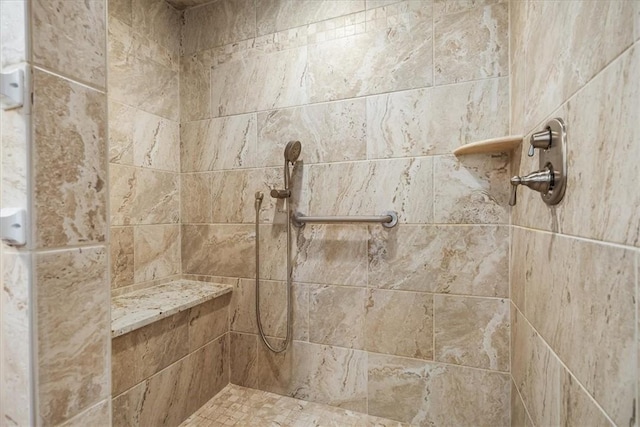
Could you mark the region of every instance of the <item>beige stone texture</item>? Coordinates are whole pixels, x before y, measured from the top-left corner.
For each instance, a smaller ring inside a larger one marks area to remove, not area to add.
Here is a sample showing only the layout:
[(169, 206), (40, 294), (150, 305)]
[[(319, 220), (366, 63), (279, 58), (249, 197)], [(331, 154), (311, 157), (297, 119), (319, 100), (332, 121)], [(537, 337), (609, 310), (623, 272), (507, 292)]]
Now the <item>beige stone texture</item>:
[(313, 286), (309, 295), (309, 341), (316, 343), (358, 349), (364, 349), (365, 343), (365, 303), (366, 290), (365, 288), (324, 285), (326, 286)]
[(188, 329), (189, 351), (193, 352), (215, 339), (220, 337), (229, 331), (229, 312), (231, 296), (230, 293), (212, 300), (196, 306), (189, 310)]
[(111, 399), (109, 398), (89, 408), (83, 412), (69, 420), (61, 424), (60, 427), (75, 427), (98, 426), (106, 426), (111, 425)]
[(118, 288), (130, 285), (134, 283), (134, 255), (135, 251), (134, 240), (134, 232), (133, 227), (112, 227), (110, 230), (110, 238), (111, 288)]
[(257, 369), (257, 359), (258, 345), (263, 345), (259, 341), (258, 336), (252, 334), (232, 333), (230, 335), (230, 382), (244, 387), (257, 388), (258, 384)]
[(211, 174), (180, 174), (180, 193), (181, 223), (187, 224), (194, 223), (212, 223), (212, 197)]
[(180, 225), (147, 225), (134, 227), (134, 279), (136, 283), (160, 279), (180, 273)]

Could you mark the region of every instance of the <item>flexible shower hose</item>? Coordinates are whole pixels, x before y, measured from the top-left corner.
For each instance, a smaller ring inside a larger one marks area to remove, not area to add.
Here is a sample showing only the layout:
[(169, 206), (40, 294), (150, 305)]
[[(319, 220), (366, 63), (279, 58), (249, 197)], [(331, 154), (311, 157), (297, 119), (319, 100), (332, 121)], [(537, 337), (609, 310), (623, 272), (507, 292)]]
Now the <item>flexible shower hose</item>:
[(263, 195), (260, 191), (255, 194), (255, 236), (256, 241), (255, 248), (256, 274), (255, 272), (255, 294), (256, 318), (260, 337), (266, 346), (274, 353), (282, 353), (287, 349), (291, 339), (292, 321), (291, 298), (291, 278), (292, 274), (291, 267), (291, 224), (288, 199), (285, 201), (287, 209), (287, 245), (286, 255), (287, 257), (286, 264), (287, 271), (286, 286), (286, 308), (287, 312), (286, 329), (286, 335), (284, 345), (279, 349), (273, 346), (268, 340), (265, 334), (261, 320), (260, 307), (260, 254), (259, 245), (260, 247), (259, 231), (260, 219), (259, 219)]

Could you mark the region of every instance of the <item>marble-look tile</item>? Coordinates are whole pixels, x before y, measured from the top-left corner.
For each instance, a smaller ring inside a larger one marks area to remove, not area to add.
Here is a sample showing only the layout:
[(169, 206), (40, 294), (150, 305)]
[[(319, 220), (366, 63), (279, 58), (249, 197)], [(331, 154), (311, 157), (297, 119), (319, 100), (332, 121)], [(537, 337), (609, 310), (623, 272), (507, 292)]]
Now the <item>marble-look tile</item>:
[(109, 99), (108, 104), (108, 119), (109, 141), (109, 162), (128, 165), (134, 165), (134, 141), (133, 141), (136, 111), (141, 111)]
[(187, 9), (184, 14), (183, 37), (183, 45), (184, 53), (188, 55), (193, 53), (255, 37), (256, 13), (256, 3), (252, 0), (220, 0), (198, 7)]
[(14, 252), (2, 243), (1, 254), (2, 258), (1, 262), (2, 266), (1, 276), (2, 284), (0, 302), (2, 309), (0, 325), (1, 340), (3, 344), (0, 354), (0, 361), (3, 370), (1, 379), (0, 398), (2, 402), (2, 419), (4, 423), (20, 426), (32, 425), (30, 413), (32, 409), (31, 396), (33, 392), (31, 388), (32, 375), (30, 364), (30, 337), (33, 333), (30, 324), (33, 308), (29, 297), (31, 258), (29, 254)]
[(434, 181), (439, 184), (435, 185), (434, 200), (434, 223), (486, 224), (508, 224), (508, 200), (510, 189), (508, 164), (510, 159), (506, 154), (500, 155), (483, 155), (469, 155), (459, 159), (452, 156), (435, 157), (434, 162)]
[[(633, 43), (633, 2), (535, 1), (530, 4), (527, 19), (525, 41), (527, 45), (526, 60), (527, 75), (526, 80), (527, 93), (526, 122), (526, 132), (533, 131), (535, 126), (551, 113), (609, 63)], [(570, 21), (576, 24), (569, 27), (565, 24)]]
[(297, 48), (266, 53), (252, 49), (242, 52), (239, 58), (233, 59), (213, 67), (211, 73), (211, 112), (213, 117), (217, 117), (306, 104), (309, 100), (306, 85), (309, 72), (307, 60), (307, 46)]
[(211, 117), (211, 60), (209, 51), (205, 51), (194, 54), (180, 56), (181, 66), (179, 79), (180, 83), (180, 116), (183, 124), (189, 121), (207, 119)]
[[(528, 8), (531, 2), (525, 1), (512, 1), (509, 5), (510, 34), (509, 47), (510, 51), (509, 56), (510, 91), (511, 135), (525, 134), (525, 109), (527, 105), (526, 74), (527, 70), (526, 66), (527, 44), (525, 41), (525, 33), (527, 22), (527, 18)], [(517, 154), (513, 153), (514, 159), (517, 158)]]
[(560, 383), (560, 362), (529, 324), (519, 311), (511, 305), (511, 352), (512, 356), (511, 369), (513, 380), (533, 421), (534, 425), (559, 425)]
[(34, 254), (34, 282), (37, 305), (38, 356), (38, 424), (49, 425), (58, 424), (76, 415), (88, 407), (108, 397), (110, 360), (109, 353), (109, 285), (107, 279), (107, 254), (103, 247), (71, 250)]
[(111, 320), (112, 336), (116, 337), (151, 324), (172, 315), (186, 310), (216, 298), (220, 298), (232, 291), (232, 286), (221, 283), (199, 282), (182, 279), (176, 279), (158, 284), (115, 296), (111, 300)]
[(179, 70), (174, 60), (165, 57), (170, 54), (159, 55), (163, 50), (154, 45), (147, 39), (137, 39), (131, 28), (123, 24), (118, 24), (118, 20), (110, 20), (115, 23), (109, 27), (108, 60), (108, 85), (110, 98), (116, 101), (171, 120), (177, 122), (179, 117)]
[(111, 399), (109, 398), (93, 406), (69, 420), (59, 425), (61, 427), (75, 427), (98, 426), (107, 426), (111, 425)]
[(433, 360), (433, 296), (429, 294), (369, 289), (367, 293), (365, 326), (366, 344), (366, 350), (375, 352), (415, 358)]
[(283, 201), (270, 197), (270, 190), (276, 188), (283, 188), (283, 168), (262, 168), (264, 169), (236, 170), (215, 172), (211, 174), (212, 223), (255, 223), (256, 213), (255, 200), (255, 194), (259, 191), (263, 193), (264, 197), (261, 204), (260, 217), (260, 222), (286, 224), (286, 211)]
[(634, 17), (635, 15), (634, 24), (634, 40), (636, 41), (640, 40), (640, 3), (638, 2), (634, 2), (635, 9), (634, 10)]
[(4, 69), (8, 66), (25, 62), (27, 58), (27, 44), (26, 39), (28, 30), (26, 25), (27, 1), (2, 1), (0, 4), (0, 68)]
[[(244, 168), (257, 166), (256, 161), (256, 114), (248, 114), (200, 121), (183, 123), (181, 131), (181, 158), (182, 172), (197, 172)], [(276, 166), (281, 166), (282, 158), (280, 155), (280, 162)]]
[(135, 282), (142, 282), (160, 279), (180, 272), (180, 226), (176, 224), (174, 225), (147, 225), (134, 227), (134, 278)]
[(178, 52), (180, 48), (181, 40), (182, 13), (178, 11), (165, 2), (156, 0), (132, 0), (132, 27), (149, 37), (152, 41), (161, 45), (174, 52)]
[(167, 0), (167, 4), (168, 3), (178, 10), (183, 10), (191, 7), (200, 5), (212, 2), (209, 0)]
[(117, 337), (112, 340), (112, 362), (111, 367), (112, 389), (112, 395), (116, 396), (172, 364), (189, 353), (188, 330), (189, 312), (181, 312), (131, 332)]
[(231, 296), (229, 293), (194, 307), (189, 310), (189, 325), (188, 329), (189, 347), (189, 351), (192, 352), (203, 346), (213, 340), (221, 336), (229, 331), (229, 311)]
[(379, 288), (496, 297), (508, 297), (508, 276), (509, 232), (506, 226), (424, 226), (402, 225), (390, 230), (375, 226), (369, 227), (369, 286)]
[(259, 166), (281, 166), (283, 161), (282, 156), (285, 145), (292, 140), (300, 140), (303, 146), (301, 157), (305, 164), (357, 160), (366, 159), (366, 137), (367, 129), (365, 109), (366, 105), (365, 99), (355, 99), (347, 101), (304, 106), (289, 109), (277, 110), (258, 114), (258, 133), (257, 156)]
[(258, 338), (256, 335), (250, 334), (230, 333), (230, 383), (255, 389), (258, 387), (257, 366)]
[(135, 0), (107, 0), (108, 8), (108, 14), (109, 18), (115, 18), (121, 21), (125, 24), (130, 26), (132, 23), (132, 2)]
[(106, 220), (107, 175), (106, 166), (107, 143), (106, 136), (106, 98), (104, 94), (36, 69), (34, 76), (33, 124), (34, 128), (33, 167), (35, 172), (34, 193), (34, 229), (35, 244), (39, 247), (57, 247), (69, 245), (104, 242), (107, 231)]
[[(199, 274), (230, 277), (255, 278), (255, 231), (254, 226), (248, 224), (244, 225), (220, 224), (218, 225), (184, 225), (182, 231), (182, 258), (183, 272), (189, 274)], [(261, 256), (261, 279), (284, 280), (286, 276), (285, 253), (286, 233), (283, 227), (279, 226), (263, 225), (261, 229), (261, 254), (275, 254), (271, 257)]]
[(191, 223), (212, 223), (212, 199), (211, 174), (206, 173), (192, 174), (184, 174), (180, 174), (181, 222), (186, 224)]
[(367, 158), (380, 158), (418, 156), (433, 154), (448, 154), (460, 145), (509, 133), (509, 103), (508, 78), (499, 78), (440, 87), (398, 92), (367, 98)]
[(512, 381), (511, 384), (511, 427), (526, 427), (531, 424), (523, 402), (515, 385)]
[(110, 198), (111, 220), (112, 225), (178, 223), (180, 211), (179, 202), (179, 175), (175, 173), (129, 167), (115, 164), (110, 164)]
[(325, 285), (323, 286), (313, 286), (309, 296), (309, 341), (316, 343), (358, 349), (364, 349), (365, 343), (365, 310), (366, 288)]
[[(261, 321), (266, 335), (270, 337), (276, 337), (284, 339), (286, 332), (286, 282), (264, 280), (260, 280)], [(255, 280), (241, 279), (235, 284), (230, 307), (231, 316), (230, 323), (232, 331), (256, 334), (258, 333), (255, 308), (255, 291), (256, 287)], [(304, 341), (309, 340), (309, 284), (292, 283), (292, 327), (293, 339)]]
[(367, 286), (367, 230), (365, 226), (335, 225), (307, 225), (303, 228), (295, 231), (296, 235), (293, 245), (293, 277), (295, 281), (320, 284), (327, 284), (357, 286)]
[(510, 309), (508, 300), (436, 295), (434, 299), (435, 326), (434, 324), (435, 361), (501, 371), (508, 371), (510, 360)]
[(524, 237), (513, 240), (526, 242), (525, 258), (517, 261), (526, 262), (527, 267), (519, 270), (525, 275), (512, 278), (524, 286), (525, 298), (524, 314), (558, 356), (610, 416), (616, 424), (628, 424), (633, 417), (636, 381), (628, 374), (635, 371), (637, 362), (635, 351), (636, 306), (635, 295), (635, 254), (633, 250), (575, 239), (565, 236), (519, 229), (515, 227), (514, 234), (525, 233)]
[(133, 227), (112, 227), (110, 230), (110, 259), (111, 285), (112, 289), (130, 285), (134, 283), (134, 232)]
[(96, 1), (86, 2), (55, 0), (36, 0), (31, 5), (31, 19), (32, 31), (31, 46), (34, 63), (57, 72), (63, 73), (75, 79), (101, 88), (105, 88), (106, 54), (105, 50), (106, 24), (106, 1)]
[(265, 346), (258, 346), (258, 383), (260, 389), (313, 402), (324, 403), (342, 408), (360, 412), (366, 412), (366, 378), (367, 353), (362, 351), (302, 342), (293, 341), (289, 350), (280, 354), (271, 353)]
[(576, 379), (564, 368), (561, 377), (561, 391), (562, 401), (560, 407), (560, 424), (567, 426), (571, 425), (578, 426), (605, 426), (609, 427), (614, 425), (608, 419), (604, 413), (600, 410), (596, 404), (578, 383)]
[(114, 398), (113, 403), (113, 426), (147, 425), (160, 426), (174, 426), (179, 424), (217, 393), (228, 383), (229, 373), (227, 360), (229, 348), (227, 336), (225, 335), (166, 368), (139, 385)]
[(132, 130), (133, 164), (137, 166), (145, 167), (176, 172), (180, 172), (180, 124), (176, 122), (138, 110), (132, 111), (133, 123)]
[(478, 8), (502, 2), (506, 3), (508, 0), (433, 0), (434, 8), (434, 15), (437, 16), (447, 14), (455, 13), (471, 9)]
[(361, 11), (365, 9), (365, 0), (353, 0), (349, 1), (339, 0), (326, 0), (322, 1), (312, 0), (268, 0), (257, 3), (257, 35), (264, 35), (291, 28), (309, 24)]
[(377, 8), (397, 3), (402, 0), (365, 0), (366, 2), (366, 9), (368, 10)]
[[(433, 191), (433, 161), (431, 157), (415, 158), (303, 166), (297, 174), (302, 177), (294, 179), (294, 189), (304, 189), (299, 196), (295, 193), (293, 201), (297, 203), (297, 211), (307, 215), (379, 215), (386, 211), (392, 210), (396, 211), (400, 222), (417, 223), (431, 223), (433, 218), (432, 199)], [(345, 175), (351, 179), (345, 180)]]
[(28, 163), (30, 146), (28, 132), (31, 125), (31, 118), (24, 107), (0, 112), (0, 125), (2, 129), (0, 133), (0, 141), (2, 145), (1, 155), (0, 177), (2, 185), (0, 185), (0, 199), (2, 206), (29, 208), (28, 176), (30, 176)]
[(428, 425), (507, 426), (509, 422), (509, 392), (510, 382), (508, 373), (493, 372), (449, 365), (443, 365), (411, 359), (373, 354), (369, 354), (368, 373), (368, 410), (369, 414), (418, 425)]
[(309, 46), (308, 80), (310, 101), (315, 102), (334, 100), (428, 86), (432, 85), (433, 74), (432, 70), (433, 62), (432, 47), (433, 41), (431, 7), (429, 1), (419, 4), (412, 22), (399, 24), (393, 28), (369, 31), (365, 33), (315, 44)]
[(440, 85), (472, 80), (508, 75), (508, 4), (502, 3), (480, 8), (472, 9), (453, 14), (436, 17), (434, 23), (434, 58), (435, 84)]

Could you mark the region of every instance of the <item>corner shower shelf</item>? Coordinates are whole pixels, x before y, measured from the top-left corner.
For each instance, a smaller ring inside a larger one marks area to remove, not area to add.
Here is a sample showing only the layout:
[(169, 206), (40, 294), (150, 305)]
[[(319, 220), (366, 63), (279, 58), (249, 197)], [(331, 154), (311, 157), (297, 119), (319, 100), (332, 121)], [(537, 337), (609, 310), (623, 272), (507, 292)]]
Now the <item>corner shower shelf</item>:
[(504, 137), (483, 140), (466, 144), (454, 150), (453, 154), (457, 156), (460, 155), (486, 153), (497, 153), (511, 151), (522, 143), (523, 139), (523, 135), (513, 135)]
[(162, 284), (120, 295), (112, 298), (111, 307), (112, 320), (111, 325), (111, 334), (113, 338), (135, 330), (172, 315), (226, 294), (232, 291), (232, 285), (185, 280), (178, 280)]

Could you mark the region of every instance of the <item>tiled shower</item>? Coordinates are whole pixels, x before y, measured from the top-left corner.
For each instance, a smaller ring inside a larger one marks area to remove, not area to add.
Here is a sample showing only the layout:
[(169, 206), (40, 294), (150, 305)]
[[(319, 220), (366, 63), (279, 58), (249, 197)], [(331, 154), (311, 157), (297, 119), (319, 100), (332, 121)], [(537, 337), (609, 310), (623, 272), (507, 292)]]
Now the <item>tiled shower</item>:
[[(2, 111), (2, 207), (22, 207), (29, 213), (27, 245), (17, 248), (2, 244), (1, 425), (179, 425), (213, 396), (251, 396), (254, 389), (416, 426), (638, 425), (638, 282), (640, 274), (640, 195), (635, 184), (640, 176), (640, 1), (361, 0), (0, 0), (2, 72), (23, 68), (33, 98), (20, 108)], [(286, 211), (283, 202), (269, 197), (269, 189), (282, 187), (284, 145), (292, 139), (302, 142), (302, 154), (293, 169), (293, 210), (308, 215), (375, 215), (396, 210), (400, 225), (307, 225), (293, 230), (293, 342), (284, 354), (271, 353), (258, 338), (255, 311), (255, 275), (260, 274), (262, 321), (271, 342), (281, 343), (286, 331)], [(519, 189), (517, 205), (509, 207), (510, 177), (537, 170), (537, 157), (527, 157), (528, 137), (555, 116), (568, 123), (568, 192), (560, 204), (548, 207), (533, 190)], [(220, 284), (229, 292), (121, 335), (112, 332), (112, 300), (150, 293), (159, 286), (183, 280)], [(466, 143), (509, 135), (524, 135), (524, 143), (513, 151), (454, 156), (452, 150)], [(254, 193), (265, 192), (260, 218), (261, 269), (255, 270)]]

